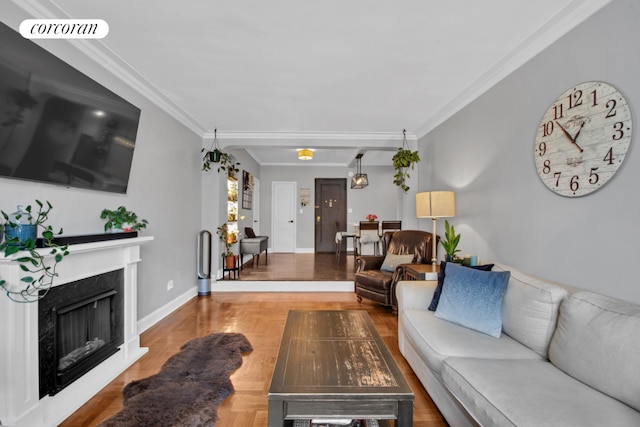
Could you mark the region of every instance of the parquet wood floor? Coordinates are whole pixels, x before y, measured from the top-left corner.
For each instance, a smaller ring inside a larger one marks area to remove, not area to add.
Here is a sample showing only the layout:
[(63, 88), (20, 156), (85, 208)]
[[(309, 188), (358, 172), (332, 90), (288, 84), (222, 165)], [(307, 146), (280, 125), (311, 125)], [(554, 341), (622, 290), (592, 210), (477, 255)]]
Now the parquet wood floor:
[[(149, 352), (107, 386), (61, 424), (62, 427), (93, 426), (120, 410), (122, 406), (122, 389), (128, 383), (157, 373), (165, 361), (190, 339), (216, 332), (243, 332), (255, 349), (243, 357), (243, 364), (231, 377), (236, 391), (224, 401), (218, 409), (219, 420), (216, 426), (267, 427), (267, 393), (288, 310), (342, 309), (346, 310), (361, 309), (367, 310), (408, 381), (415, 395), (414, 427), (438, 427), (447, 425), (424, 389), (400, 353), (397, 344), (397, 317), (390, 310), (371, 302), (358, 303), (353, 293), (241, 293), (225, 292), (212, 294), (206, 297), (196, 297), (146, 331), (141, 336), (141, 345), (149, 348)], [(277, 263), (269, 255), (271, 268), (279, 268)]]

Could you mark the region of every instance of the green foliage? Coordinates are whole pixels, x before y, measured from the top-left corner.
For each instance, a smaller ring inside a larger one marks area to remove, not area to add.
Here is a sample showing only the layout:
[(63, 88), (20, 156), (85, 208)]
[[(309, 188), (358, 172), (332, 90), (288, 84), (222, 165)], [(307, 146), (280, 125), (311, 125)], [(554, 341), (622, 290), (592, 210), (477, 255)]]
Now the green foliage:
[[(45, 296), (53, 284), (54, 278), (58, 276), (56, 269), (58, 263), (62, 261), (64, 257), (68, 255), (68, 245), (60, 246), (53, 241), (56, 236), (62, 235), (62, 228), (55, 234), (51, 225), (45, 225), (52, 206), (47, 200), (46, 207), (37, 199), (38, 211), (34, 218), (30, 204), (25, 209), (31, 217), (30, 224), (43, 229), (42, 236), (45, 248), (50, 248), (48, 254), (52, 256), (52, 264), (47, 265), (47, 252), (37, 248), (37, 241), (31, 238), (21, 243), (18, 237), (12, 237), (5, 240), (0, 246), (0, 250), (4, 252), (4, 256), (8, 257), (23, 251), (23, 255), (12, 260), (20, 264), (20, 270), (28, 274), (20, 279), (24, 287), (18, 291), (3, 279), (0, 279), (0, 285), (10, 299), (16, 302), (26, 303), (37, 301)], [(5, 227), (16, 227), (22, 215), (16, 215), (15, 219), (11, 219), (4, 211), (0, 211), (6, 222)]]
[[(138, 231), (147, 227), (148, 221), (145, 219), (138, 220), (137, 214), (131, 211), (127, 210), (123, 205), (114, 210), (103, 209), (100, 216), (101, 219), (108, 219), (104, 226), (105, 233), (110, 230)], [(123, 228), (123, 224), (129, 226), (131, 230)]]
[(219, 237), (220, 241), (224, 243), (225, 249), (223, 256), (233, 256), (234, 254), (232, 251), (233, 239), (230, 235), (227, 224), (225, 223), (217, 228), (217, 233)]
[(459, 243), (460, 239), (460, 234), (455, 234), (454, 226), (449, 224), (447, 220), (445, 220), (445, 239), (440, 241), (447, 255), (452, 258), (454, 257), (456, 253), (461, 251), (457, 247)]
[(406, 193), (410, 188), (405, 183), (406, 179), (410, 178), (409, 169), (413, 170), (415, 163), (419, 162), (420, 159), (418, 151), (412, 151), (403, 147), (398, 149), (397, 153), (393, 156), (392, 160), (396, 173), (394, 176), (394, 184), (401, 188)]
[(219, 153), (219, 165), (217, 169), (217, 172), (225, 171), (228, 176), (235, 176), (235, 174), (239, 172), (238, 166), (241, 164), (238, 162), (233, 162), (231, 155), (222, 151), (217, 148), (213, 151), (202, 148), (200, 153), (203, 153), (202, 162), (203, 162), (202, 171), (207, 171), (211, 170), (211, 161), (210, 153), (213, 153), (215, 151)]

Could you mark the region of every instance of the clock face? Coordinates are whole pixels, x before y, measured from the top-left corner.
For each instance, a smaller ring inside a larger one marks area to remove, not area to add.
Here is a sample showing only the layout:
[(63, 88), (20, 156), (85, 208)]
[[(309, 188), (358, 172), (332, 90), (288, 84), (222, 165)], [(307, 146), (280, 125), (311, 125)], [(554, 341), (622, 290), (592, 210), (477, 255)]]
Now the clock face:
[(632, 132), (632, 119), (630, 109), (624, 97), (612, 86), (602, 82), (585, 82), (567, 90), (554, 101), (546, 112), (537, 131), (534, 152), (535, 162), (538, 174), (547, 187), (558, 194), (569, 197), (577, 197), (586, 195), (600, 188), (610, 180), (622, 164), (629, 149)]

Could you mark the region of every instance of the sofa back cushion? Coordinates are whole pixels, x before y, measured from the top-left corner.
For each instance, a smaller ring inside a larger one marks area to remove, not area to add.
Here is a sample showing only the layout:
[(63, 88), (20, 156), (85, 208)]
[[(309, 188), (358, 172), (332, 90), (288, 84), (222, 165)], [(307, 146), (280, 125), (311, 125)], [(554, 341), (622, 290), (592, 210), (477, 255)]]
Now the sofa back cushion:
[(640, 354), (640, 306), (602, 295), (584, 291), (569, 296), (561, 305), (557, 329), (551, 341), (549, 352), (550, 361), (557, 367), (578, 380), (640, 411), (640, 364), (637, 359)]
[(533, 350), (544, 358), (548, 358), (548, 351), (549, 343), (556, 327), (559, 306), (561, 302), (569, 293), (565, 288), (547, 281), (527, 275), (517, 270), (497, 262), (492, 271), (511, 271), (510, 277), (502, 308), (503, 332)]

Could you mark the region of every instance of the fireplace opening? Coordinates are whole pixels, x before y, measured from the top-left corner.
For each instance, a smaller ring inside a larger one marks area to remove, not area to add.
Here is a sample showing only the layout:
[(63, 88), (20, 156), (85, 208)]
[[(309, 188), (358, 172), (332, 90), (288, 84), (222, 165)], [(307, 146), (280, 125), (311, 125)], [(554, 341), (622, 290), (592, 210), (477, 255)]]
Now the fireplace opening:
[(123, 270), (118, 270), (52, 288), (47, 296), (39, 301), (39, 321), (40, 397), (54, 395), (119, 350), (119, 346), (123, 343), (123, 315), (122, 308)]

